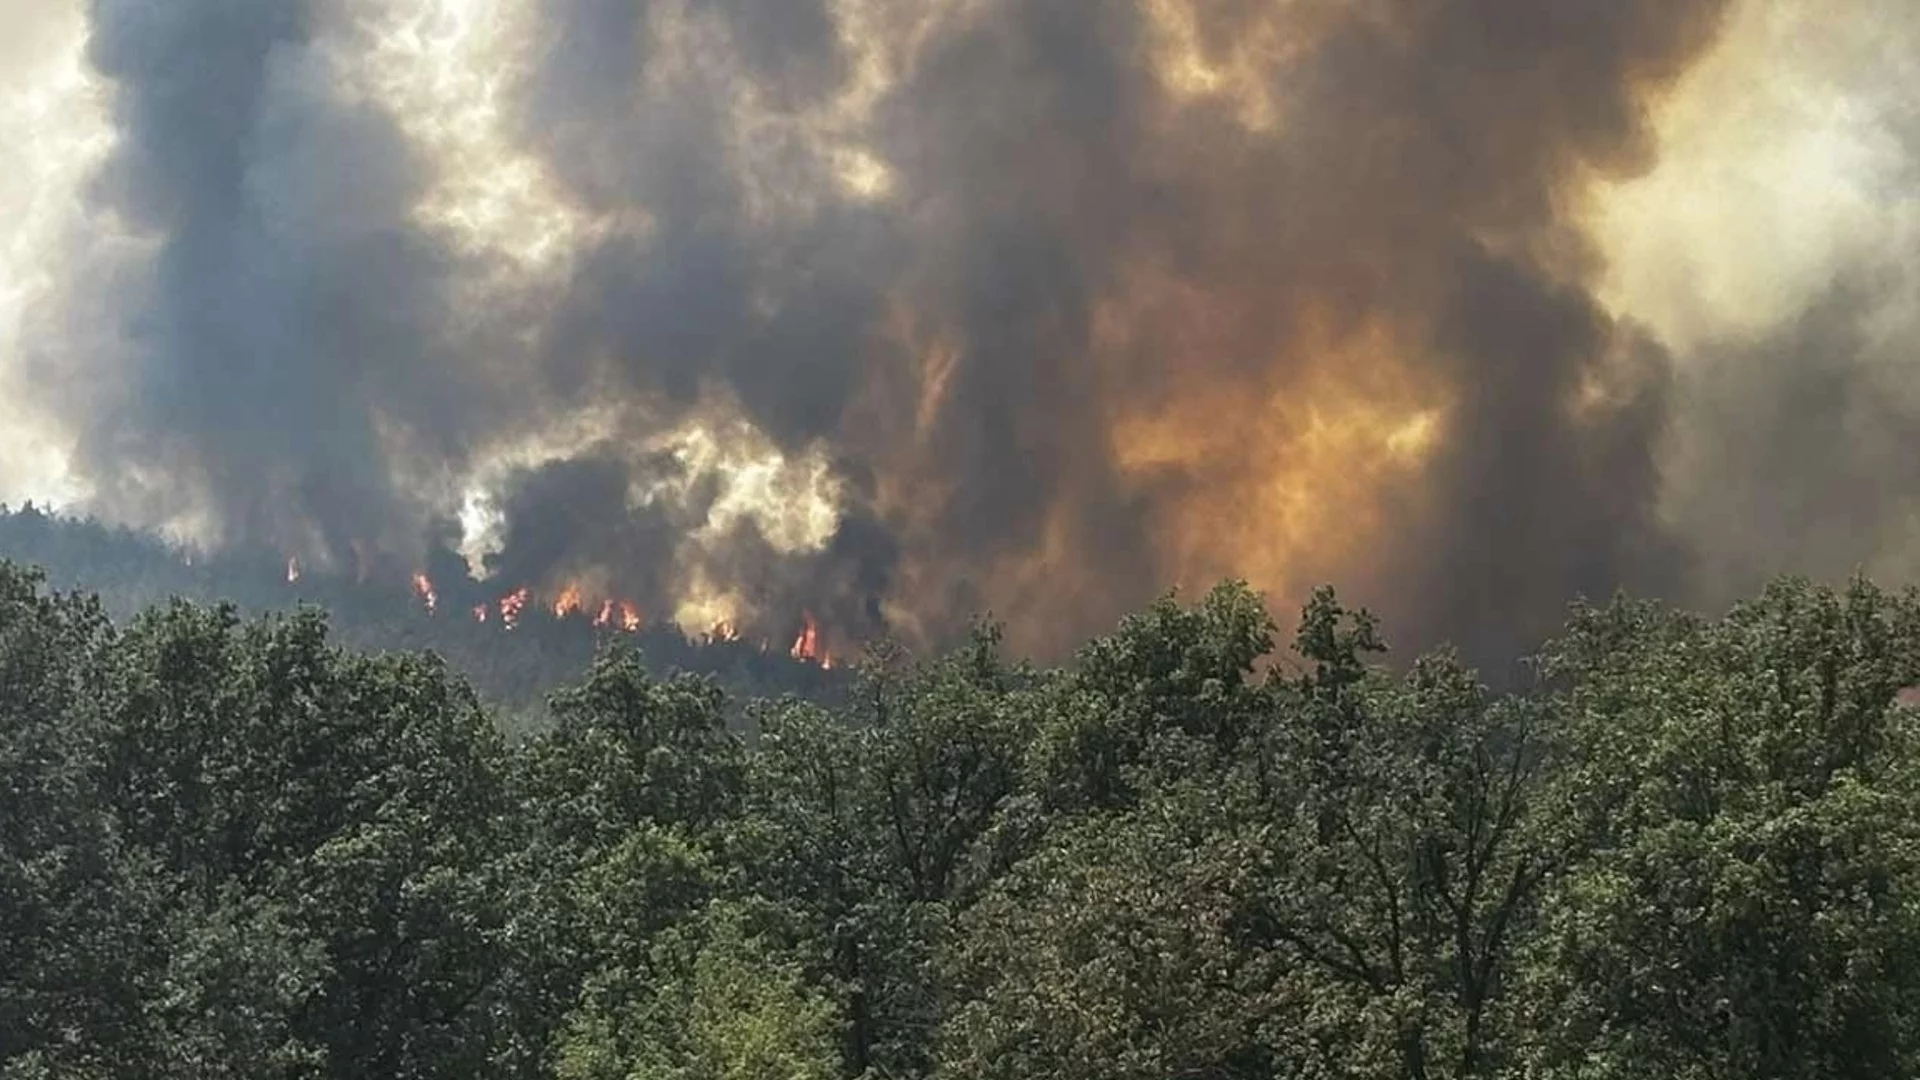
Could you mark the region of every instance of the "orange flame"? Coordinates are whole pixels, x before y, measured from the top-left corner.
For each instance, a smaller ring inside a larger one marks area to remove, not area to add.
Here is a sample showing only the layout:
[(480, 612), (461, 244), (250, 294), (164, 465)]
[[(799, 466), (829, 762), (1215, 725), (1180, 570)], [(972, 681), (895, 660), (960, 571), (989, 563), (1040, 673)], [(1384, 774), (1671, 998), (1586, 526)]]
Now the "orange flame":
[(819, 645), (817, 624), (811, 612), (803, 613), (804, 625), (789, 651), (794, 659), (806, 662), (818, 660), (822, 655)]
[(607, 599), (602, 602), (598, 612), (592, 621), (595, 628), (610, 629), (617, 629), (630, 633), (638, 632), (643, 626), (643, 617), (639, 609), (632, 602)]
[[(635, 602), (608, 598), (588, 602), (580, 586), (569, 582), (547, 606), (559, 621), (579, 615), (596, 628), (638, 634), (646, 627), (646, 616)], [(517, 629), (528, 605), (536, 600), (531, 588), (523, 586), (510, 591), (492, 603), (481, 602), (469, 610), (474, 622), (487, 625), (496, 615), (507, 630)], [(820, 627), (811, 612), (804, 612), (802, 628), (790, 647), (789, 655), (799, 662), (817, 664), (824, 670), (834, 670), (836, 663), (831, 653), (822, 645)], [(437, 612), (439, 595), (431, 579), (423, 571), (412, 574), (411, 590), (430, 615)], [(703, 635), (707, 644), (735, 643), (743, 640), (739, 627), (730, 620), (722, 620)], [(303, 573), (296, 558), (287, 559), (287, 581), (297, 581)], [(771, 643), (761, 637), (758, 647), (761, 653), (767, 653)]]
[(431, 581), (425, 573), (414, 573), (412, 580), (413, 591), (424, 604), (429, 614), (435, 613), (437, 606), (437, 594)]
[(517, 627), (520, 616), (528, 601), (530, 594), (527, 588), (521, 587), (501, 598), (499, 602), (500, 615), (503, 625), (510, 630)]
[(297, 557), (289, 556), (286, 562), (285, 580), (289, 585), (298, 582), (301, 576), (301, 569)]

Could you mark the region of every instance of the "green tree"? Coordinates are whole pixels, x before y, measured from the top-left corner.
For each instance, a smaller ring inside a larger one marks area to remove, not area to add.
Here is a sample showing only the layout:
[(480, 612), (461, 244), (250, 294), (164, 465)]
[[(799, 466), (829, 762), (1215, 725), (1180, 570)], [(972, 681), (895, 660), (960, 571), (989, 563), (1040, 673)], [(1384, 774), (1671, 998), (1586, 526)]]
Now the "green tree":
[(833, 997), (807, 981), (802, 964), (784, 954), (777, 941), (752, 929), (750, 912), (733, 905), (715, 905), (691, 921), (663, 933), (652, 950), (649, 983), (633, 1000), (620, 1003), (597, 986), (562, 1038), (557, 1073), (561, 1080), (827, 1080), (839, 1074), (841, 1041), (840, 1020)]
[[(947, 1067), (958, 1075), (1426, 1077), (1492, 1075), (1504, 1062), (1503, 984), (1548, 864), (1527, 834), (1528, 798), (1542, 759), (1532, 744), (1533, 710), (1494, 704), (1470, 674), (1446, 654), (1423, 659), (1402, 679), (1367, 665), (1381, 647), (1370, 619), (1321, 592), (1306, 609), (1297, 642), (1305, 673), (1250, 681), (1261, 621), (1215, 619), (1239, 649), (1195, 650), (1191, 621), (1163, 618), (1123, 628), (1138, 671), (1108, 665), (1101, 674), (1110, 685), (1142, 688), (1130, 706), (1155, 719), (1141, 725), (1132, 810), (1085, 816), (1057, 827), (1047, 846), (966, 916), (965, 929), (951, 953), (961, 1005), (947, 1029)], [(1190, 679), (1184, 692), (1165, 687), (1166, 656), (1216, 657), (1209, 679)], [(1212, 610), (1249, 611), (1232, 589), (1211, 598)]]
[[(166, 906), (180, 916), (203, 911), (212, 924), (186, 931), (185, 947), (218, 972), (263, 971), (271, 961), (248, 958), (255, 944), (270, 956), (315, 958), (283, 974), (312, 993), (264, 987), (256, 1006), (283, 1001), (287, 1029), (331, 1075), (417, 1077), (477, 1074), (502, 1036), (494, 989), (503, 969), (504, 898), (489, 871), (509, 842), (502, 744), (472, 694), (432, 658), (406, 655), (360, 658), (333, 648), (317, 612), (243, 625), (233, 609), (174, 606), (136, 621), (119, 645), (115, 677), (121, 688), (102, 758), (117, 818), (130, 840), (168, 872)], [(230, 943), (238, 925), (272, 928), (257, 942)]]
[(721, 845), (727, 830), (740, 812), (745, 772), (744, 747), (726, 727), (725, 699), (712, 678), (684, 675), (656, 681), (633, 650), (617, 646), (601, 652), (582, 685), (555, 693), (551, 705), (556, 727), (522, 745), (513, 776), (526, 840), (503, 864), (511, 906), (507, 935), (517, 959), (512, 968), (514, 1012), (519, 1026), (513, 1058), (524, 1069), (545, 1070), (567, 1018), (581, 1007), (583, 994), (625, 1003), (644, 988), (653, 940), (708, 903), (721, 885)]
[(1125, 618), (1115, 634), (1094, 641), (1080, 651), (1070, 675), (1054, 696), (1036, 738), (1029, 766), (1033, 791), (1051, 811), (1108, 810), (1130, 807), (1163, 776), (1176, 778), (1196, 770), (1211, 770), (1233, 757), (1263, 717), (1267, 702), (1251, 675), (1273, 646), (1275, 628), (1261, 598), (1240, 582), (1229, 582), (1210, 591), (1196, 607), (1185, 608), (1166, 596), (1142, 614)]
[(760, 733), (752, 774), (752, 811), (739, 832), (739, 851), (756, 892), (795, 911), (817, 944), (809, 977), (845, 993), (847, 1071), (856, 1075), (875, 1068), (894, 1075), (926, 1071), (943, 1005), (933, 964), (954, 912), (977, 895), (997, 866), (989, 848), (996, 817), (1018, 791), (1038, 700), (1031, 673), (1007, 666), (998, 654), (998, 631), (984, 626), (959, 650), (932, 663), (912, 663), (894, 649), (878, 649), (855, 683), (845, 720), (795, 700), (757, 711)]
[(1914, 1075), (1920, 1058), (1920, 919), (1913, 900), (1920, 883), (1920, 717), (1891, 705), (1896, 691), (1920, 678), (1920, 608), (1857, 581), (1844, 595), (1788, 580), (1713, 624), (1633, 602), (1581, 612), (1567, 636), (1545, 654), (1549, 672), (1564, 683), (1568, 762), (1554, 783), (1556, 843), (1578, 855), (1551, 890), (1544, 925), (1531, 950), (1525, 989), (1534, 1074), (1547, 1077), (1886, 1077)]
[(41, 576), (0, 562), (0, 1074), (8, 1077), (109, 1075), (143, 1061), (151, 1047), (142, 1014), (143, 980), (161, 961), (154, 946), (163, 916), (156, 894), (154, 868), (124, 841), (104, 792), (99, 757), (111, 710), (113, 632), (96, 600), (43, 594)]
[(1247, 859), (1231, 838), (1213, 832), (1200, 805), (1163, 796), (1134, 812), (1101, 815), (1066, 824), (1050, 833), (1045, 848), (1019, 865), (963, 916), (941, 964), (955, 1002), (942, 1028), (939, 1075), (974, 1080), (1044, 1076), (1070, 1080), (1160, 1080), (1167, 1077), (1271, 1077), (1272, 959), (1238, 941), (1236, 900), (1245, 895)]

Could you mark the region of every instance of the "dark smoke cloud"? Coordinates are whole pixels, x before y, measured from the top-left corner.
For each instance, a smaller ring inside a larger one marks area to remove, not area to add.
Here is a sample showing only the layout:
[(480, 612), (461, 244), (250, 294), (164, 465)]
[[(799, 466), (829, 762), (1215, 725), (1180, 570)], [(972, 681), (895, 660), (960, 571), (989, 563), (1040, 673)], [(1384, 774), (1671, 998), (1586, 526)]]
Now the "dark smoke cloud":
[(354, 543), (402, 553), (418, 545), (424, 522), (386, 452), (399, 434), (423, 438), (439, 456), (458, 459), (464, 399), (484, 389), (463, 379), (442, 338), (453, 257), (409, 223), (425, 170), (389, 116), (343, 93), (325, 56), (310, 48), (315, 11), (297, 0), (233, 3), (93, 0), (88, 58), (111, 83), (118, 144), (95, 182), (99, 200), (159, 245), (141, 289), (104, 306), (119, 321), (125, 349), (92, 395), (68, 408), (82, 426), (77, 458), (107, 505), (201, 500), (225, 536), (342, 556)]
[(1920, 456), (1920, 398), (1910, 382), (1916, 346), (1911, 321), (1883, 339), (1873, 328), (1890, 305), (1889, 289), (1901, 283), (1849, 275), (1834, 281), (1814, 303), (1778, 331), (1757, 339), (1722, 341), (1705, 350), (1691, 380), (1690, 473), (1701, 482), (1688, 498), (1685, 523), (1697, 532), (1721, 537), (1712, 574), (1698, 584), (1715, 602), (1728, 602), (1778, 573), (1814, 573), (1833, 578), (1861, 571), (1912, 581), (1920, 567), (1913, 545), (1920, 540), (1920, 486), (1913, 469)]
[[(1596, 177), (1628, 177), (1658, 160), (1649, 107), (1714, 41), (1728, 4), (1714, 0), (1391, 0), (1368, 4), (1000, 0), (921, 5), (784, 0), (533, 0), (507, 103), (510, 136), (542, 164), (575, 212), (604, 222), (552, 282), (491, 302), (513, 316), (479, 317), (459, 297), (499, 269), (416, 221), (433, 169), (397, 120), (341, 85), (339, 3), (93, 0), (91, 61), (113, 84), (119, 145), (98, 181), (99, 198), (160, 244), (150, 280), (119, 297), (123, 350), (55, 405), (81, 428), (81, 465), (119, 516), (158, 521), (157, 506), (204, 501), (225, 536), (341, 554), (357, 542), (450, 567), (446, 518), (461, 475), (499, 439), (610, 410), (614, 435), (508, 476), (496, 583), (594, 577), (666, 614), (696, 577), (737, 592), (777, 632), (803, 608), (854, 635), (892, 626), (939, 639), (991, 607), (1023, 648), (1055, 651), (1174, 583), (1245, 572), (1284, 594), (1329, 577), (1384, 612), (1411, 646), (1451, 637), (1488, 660), (1536, 642), (1573, 592), (1686, 589), (1696, 558), (1661, 519), (1661, 450), (1678, 407), (1674, 359), (1594, 298), (1602, 262), (1578, 225), (1578, 201)], [(816, 552), (777, 543), (763, 520), (710, 529), (720, 481), (685, 476), (673, 501), (633, 499), (687, 466), (658, 448), (660, 434), (736, 411), (789, 456), (826, 446), (847, 502), (839, 532)], [(1733, 484), (1723, 494), (1877, 531), (1905, 417), (1881, 417), (1857, 440), (1857, 401), (1814, 416), (1846, 451), (1827, 456), (1731, 443), (1720, 469), (1751, 479), (1757, 458), (1804, 468), (1784, 490)], [(1430, 448), (1409, 468), (1376, 463), (1378, 441), (1324, 442), (1351, 415), (1411, 402), (1437, 415)], [(1795, 338), (1755, 345), (1753, 361), (1828, 386), (1798, 358), (1831, 346), (1848, 321), (1810, 313)], [(887, 165), (890, 189), (868, 199), (842, 179), (852, 147)], [(1733, 427), (1744, 373), (1710, 391)], [(1212, 90), (1178, 91), (1182, 63), (1216, 72)], [(1181, 15), (1194, 55), (1186, 56), (1154, 10)]]

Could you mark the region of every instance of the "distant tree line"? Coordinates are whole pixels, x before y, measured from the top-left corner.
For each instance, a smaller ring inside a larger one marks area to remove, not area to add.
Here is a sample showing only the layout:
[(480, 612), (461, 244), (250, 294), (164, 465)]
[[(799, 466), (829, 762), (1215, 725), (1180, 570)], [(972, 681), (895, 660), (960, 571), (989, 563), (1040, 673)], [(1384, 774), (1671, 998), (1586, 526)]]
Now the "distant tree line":
[(1050, 671), (1007, 661), (990, 626), (934, 659), (877, 646), (836, 705), (785, 697), (746, 703), (747, 730), (728, 729), (729, 699), (711, 676), (658, 677), (618, 642), (553, 699), (551, 729), (509, 742), (465, 682), (432, 656), (340, 647), (315, 611), (247, 621), (230, 608), (163, 604), (117, 627), (93, 597), (51, 593), (33, 573), (0, 567), (0, 1077), (810, 1080), (907, 1077), (1108, 1080), (1509, 1077), (1578, 1080), (1912, 1077), (1920, 1071), (1920, 714), (1896, 699), (1920, 678), (1920, 600), (1856, 582), (1842, 592), (1786, 580), (1723, 618), (1704, 619), (1634, 600), (1577, 608), (1522, 690), (1495, 696), (1446, 652), (1384, 668), (1378, 627), (1322, 591), (1304, 609), (1287, 653), (1259, 596), (1227, 584), (1191, 607), (1159, 602)]
[[(486, 625), (475, 622), (467, 610), (479, 597), (457, 557), (436, 560), (432, 577), (445, 593), (438, 613), (430, 615), (404, 583), (308, 571), (289, 583), (285, 554), (262, 549), (242, 548), (195, 554), (180, 550), (147, 533), (47, 511), (30, 503), (16, 509), (0, 504), (0, 558), (42, 569), (53, 587), (97, 593), (111, 615), (122, 620), (180, 597), (206, 604), (230, 603), (255, 616), (312, 604), (328, 611), (333, 631), (343, 642), (368, 650), (433, 650), (468, 680), (517, 730), (547, 723), (546, 698), (550, 692), (584, 676), (602, 640), (613, 632), (594, 628), (589, 617), (558, 619), (532, 606), (512, 633), (502, 631), (497, 611)], [(651, 622), (631, 638), (656, 673), (683, 670), (715, 675), (736, 701), (788, 693), (831, 701), (846, 682), (833, 672), (791, 660), (783, 642), (763, 650), (761, 642), (692, 639), (676, 627)]]

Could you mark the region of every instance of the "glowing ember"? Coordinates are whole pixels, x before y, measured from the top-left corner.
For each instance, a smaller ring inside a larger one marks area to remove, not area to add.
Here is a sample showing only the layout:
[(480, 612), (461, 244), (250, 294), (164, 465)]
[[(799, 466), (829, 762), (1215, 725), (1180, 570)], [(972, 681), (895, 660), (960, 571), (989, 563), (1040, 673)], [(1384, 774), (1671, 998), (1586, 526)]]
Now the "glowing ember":
[(731, 621), (721, 621), (707, 634), (708, 642), (713, 643), (738, 641), (740, 637), (738, 630)]
[(569, 583), (563, 589), (551, 607), (556, 618), (563, 619), (583, 613), (583, 604), (581, 594), (577, 585)]
[(622, 629), (631, 633), (638, 632), (643, 626), (643, 617), (638, 608), (628, 602), (620, 602), (620, 621)]
[(521, 614), (529, 599), (529, 589), (521, 587), (501, 598), (499, 602), (499, 608), (502, 624), (509, 630), (516, 628)]
[(478, 622), (483, 624), (488, 621), (490, 610), (488, 604), (482, 603), (472, 607), (472, 612), (474, 619)]
[(285, 580), (289, 585), (298, 582), (301, 576), (301, 571), (298, 559), (294, 557), (289, 557), (286, 562)]
[(816, 661), (823, 655), (820, 649), (818, 637), (818, 627), (811, 613), (803, 613), (803, 627), (790, 649), (790, 654), (794, 659), (806, 662)]
[(424, 604), (429, 614), (435, 613), (437, 606), (437, 594), (431, 580), (423, 573), (414, 573), (412, 580), (412, 585), (414, 593)]

